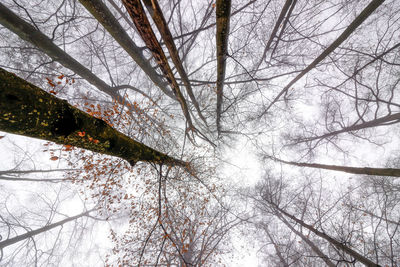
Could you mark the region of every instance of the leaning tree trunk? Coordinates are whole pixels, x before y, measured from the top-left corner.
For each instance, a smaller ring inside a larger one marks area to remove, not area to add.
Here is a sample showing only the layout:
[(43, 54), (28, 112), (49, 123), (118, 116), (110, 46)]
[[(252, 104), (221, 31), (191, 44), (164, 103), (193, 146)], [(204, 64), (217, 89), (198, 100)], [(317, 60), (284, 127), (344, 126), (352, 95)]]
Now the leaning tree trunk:
[(317, 136), (310, 137), (306, 137), (295, 142), (298, 144), (298, 143), (302, 143), (309, 142), (321, 139), (325, 139), (344, 133), (349, 133), (365, 129), (376, 127), (385, 126), (397, 123), (400, 121), (400, 113), (393, 113), (395, 114), (390, 114), (385, 116), (368, 121), (365, 121), (361, 123), (342, 128), (342, 129), (330, 132)]
[(286, 85), (276, 97), (272, 101), (268, 106), (258, 117), (260, 118), (267, 114), (270, 109), (274, 104), (278, 102), (279, 98), (286, 93), (289, 89), (293, 87), (293, 85), (314, 68), (327, 57), (349, 37), (382, 3), (386, 0), (372, 0), (368, 6), (358, 15), (334, 42), (330, 45), (302, 71)]
[(298, 231), (283, 217), (279, 215), (278, 214), (279, 219), (293, 232), (303, 240), (319, 257), (324, 261), (327, 266), (331, 267), (335, 267), (336, 265), (330, 260), (328, 256), (323, 253), (310, 239), (305, 236), (299, 231)]
[(141, 50), (134, 42), (127, 33), (105, 4), (101, 1), (79, 0), (82, 5), (92, 14), (113, 37), (118, 43), (130, 56), (140, 67), (154, 83), (168, 96), (172, 98), (176, 98), (175, 97), (172, 92), (166, 87), (166, 83), (161, 80), (157, 73), (152, 67), (150, 63), (144, 56)]
[(46, 140), (65, 145), (70, 145), (113, 156), (119, 157), (126, 160), (132, 165), (139, 161), (158, 163), (162, 164), (186, 166), (184, 162), (173, 158), (166, 155), (132, 139), (111, 127), (104, 121), (94, 117), (72, 106), (65, 101), (56, 97), (18, 77), (14, 74), (8, 72), (0, 68), (0, 130), (12, 133)]
[(90, 210), (85, 212), (84, 212), (75, 216), (69, 217), (65, 219), (55, 223), (47, 225), (39, 229), (30, 231), (26, 233), (0, 242), (0, 250), (6, 247), (26, 239), (50, 230), (56, 227), (64, 225), (66, 223), (88, 215), (90, 215), (88, 214), (94, 210)]
[(389, 176), (400, 177), (400, 169), (390, 168), (381, 168), (359, 167), (352, 167), (344, 166), (332, 165), (313, 163), (297, 162), (287, 161), (271, 156), (265, 156), (279, 162), (295, 166), (301, 167), (305, 167), (323, 169), (343, 172), (355, 174), (371, 175), (380, 176)]
[(277, 255), (280, 260), (281, 264), (282, 262), (283, 267), (289, 267), (289, 265), (286, 261), (281, 252), (277, 243), (274, 239), (270, 233), (268, 229), (268, 226), (264, 226), (264, 230), (267, 234), (272, 244), (273, 245)]
[(59, 62), (60, 64), (76, 73), (100, 90), (115, 98), (119, 97), (114, 89), (77, 61), (52, 42), (53, 41), (34, 27), (20, 18), (14, 13), (6, 7), (0, 3), (0, 24), (1, 24), (24, 40), (31, 43), (55, 61)]
[(316, 235), (326, 240), (334, 246), (339, 249), (345, 252), (349, 255), (353, 257), (358, 261), (369, 267), (379, 267), (381, 266), (377, 264), (368, 259), (354, 250), (344, 244), (340, 242), (328, 235), (316, 229), (310, 225), (307, 224), (303, 221), (288, 213), (284, 210), (278, 207), (276, 204), (272, 203), (274, 207), (274, 209), (282, 215), (286, 216), (305, 228), (306, 228), (312, 232)]

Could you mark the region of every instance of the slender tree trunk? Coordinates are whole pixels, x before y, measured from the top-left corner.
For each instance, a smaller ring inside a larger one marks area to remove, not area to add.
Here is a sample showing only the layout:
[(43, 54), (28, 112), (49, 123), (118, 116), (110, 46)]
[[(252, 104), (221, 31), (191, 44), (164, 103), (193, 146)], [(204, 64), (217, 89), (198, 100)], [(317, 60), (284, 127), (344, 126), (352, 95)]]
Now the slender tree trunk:
[(292, 13), (296, 5), (297, 1), (298, 0), (293, 0), (293, 1), (288, 12), (287, 11), (286, 17), (281, 27), (280, 32), (274, 45), (274, 47), (272, 51), (271, 52), (271, 57), (272, 57), (276, 50), (278, 46), (280, 40), (282, 40), (282, 36), (290, 19)]
[(351, 208), (352, 209), (357, 210), (364, 213), (369, 215), (370, 216), (384, 221), (395, 225), (400, 226), (400, 220), (396, 222), (396, 221), (385, 218), (381, 216), (379, 216), (367, 210), (361, 209), (354, 206), (348, 204), (344, 204), (347, 206)]
[(178, 160), (138, 142), (119, 132), (100, 119), (93, 117), (62, 100), (29, 83), (13, 74), (6, 71), (0, 68), (0, 130), (16, 134), (37, 138), (54, 142), (65, 145), (71, 145), (100, 153), (118, 157), (127, 160), (132, 166), (138, 161), (142, 161), (174, 165), (187, 166), (184, 162)]
[(277, 211), (281, 214), (286, 216), (305, 228), (309, 229), (312, 232), (318, 236), (326, 240), (334, 246), (339, 249), (345, 252), (356, 259), (358, 261), (369, 267), (382, 267), (368, 259), (349, 247), (341, 243), (335, 239), (324, 233), (307, 224), (303, 221), (288, 213), (273, 203), (271, 203), (276, 211)]
[(328, 256), (323, 253), (310, 239), (305, 236), (299, 231), (298, 231), (283, 217), (279, 215), (278, 216), (283, 223), (293, 232), (301, 238), (317, 255), (325, 262), (327, 266), (332, 267), (336, 267), (336, 265), (330, 260)]
[(149, 21), (141, 3), (139, 0), (122, 0), (125, 6), (141, 37), (145, 43), (152, 53), (156, 60), (158, 65), (168, 81), (180, 105), (187, 122), (189, 126), (189, 129), (194, 130), (194, 128), (186, 101), (183, 95), (180, 90), (179, 86), (169, 65), (167, 58), (164, 53), (161, 46), (158, 41), (152, 29)]
[(6, 247), (26, 239), (34, 237), (34, 236), (50, 230), (59, 226), (61, 226), (68, 222), (73, 221), (79, 218), (89, 215), (89, 213), (93, 211), (94, 210), (90, 210), (85, 212), (84, 212), (75, 216), (69, 217), (65, 219), (55, 223), (47, 225), (39, 229), (30, 231), (24, 234), (5, 240), (0, 242), (0, 250)]
[(265, 156), (279, 162), (295, 166), (304, 167), (323, 169), (343, 172), (355, 174), (371, 175), (380, 176), (389, 176), (400, 177), (400, 169), (388, 168), (380, 168), (358, 167), (351, 167), (334, 165), (330, 165), (314, 163), (297, 162), (287, 161), (275, 157), (269, 156)]
[(52, 183), (65, 182), (71, 181), (71, 179), (65, 178), (55, 178), (49, 179), (31, 178), (27, 178), (21, 177), (23, 178), (17, 177), (9, 177), (0, 175), (0, 180), (3, 181), (15, 181), (20, 182), (18, 181), (29, 182), (48, 182)]
[(93, 15), (112, 36), (118, 43), (131, 57), (141, 68), (154, 83), (156, 85), (168, 96), (175, 99), (175, 97), (171, 91), (167, 88), (165, 83), (160, 79), (157, 73), (153, 68), (149, 62), (144, 56), (140, 48), (136, 46), (136, 45), (123, 28), (118, 21), (104, 3), (101, 1), (79, 0), (84, 7)]
[(286, 0), (282, 8), (279, 16), (275, 24), (270, 36), (264, 49), (263, 54), (260, 61), (258, 63), (255, 68), (255, 74), (258, 70), (263, 61), (266, 56), (267, 52), (269, 49), (272, 43), (272, 42), (276, 36), (276, 35), (283, 20), (289, 9), (292, 4), (293, 0)]
[(207, 123), (201, 112), (199, 105), (194, 94), (187, 74), (184, 68), (180, 58), (170, 30), (169, 30), (167, 22), (164, 17), (161, 9), (158, 4), (157, 0), (144, 0), (145, 5), (152, 17), (159, 31), (164, 42), (167, 47), (172, 60), (186, 88), (186, 90), (199, 116), (207, 126)]
[(268, 226), (264, 226), (264, 229), (268, 236), (268, 237), (273, 245), (278, 257), (283, 265), (285, 267), (289, 267), (289, 264), (287, 263), (279, 249), (279, 247), (274, 239), (270, 233), (268, 229)]
[(342, 133), (351, 132), (374, 127), (383, 126), (392, 124), (397, 123), (400, 121), (400, 113), (394, 113), (396, 114), (391, 114), (386, 116), (357, 124), (346, 127), (340, 130), (334, 131), (318, 136), (310, 137), (301, 139), (301, 140), (295, 142), (296, 144), (301, 143), (308, 142), (316, 140), (328, 138)]
[(385, 0), (373, 0), (355, 19), (337, 39), (330, 45), (312, 62), (300, 73), (285, 86), (277, 96), (273, 99), (269, 105), (259, 116), (259, 118), (265, 115), (274, 104), (278, 101), (280, 97), (284, 94), (299, 80), (310, 71), (313, 69), (341, 44), (372, 14)]
[(76, 73), (100, 90), (108, 94), (114, 98), (117, 99), (116, 91), (102, 80), (57, 46), (49, 38), (34, 27), (17, 16), (17, 15), (0, 3), (0, 24), (13, 32), (24, 40), (31, 43), (55, 61), (59, 62), (60, 64)]
[(223, 90), (225, 79), (226, 64), (229, 29), (231, 10), (231, 0), (216, 0), (216, 11), (217, 27), (216, 36), (217, 58), (217, 96), (216, 119), (216, 123), (218, 135), (219, 136), (221, 132), (221, 118), (222, 110), (223, 94)]

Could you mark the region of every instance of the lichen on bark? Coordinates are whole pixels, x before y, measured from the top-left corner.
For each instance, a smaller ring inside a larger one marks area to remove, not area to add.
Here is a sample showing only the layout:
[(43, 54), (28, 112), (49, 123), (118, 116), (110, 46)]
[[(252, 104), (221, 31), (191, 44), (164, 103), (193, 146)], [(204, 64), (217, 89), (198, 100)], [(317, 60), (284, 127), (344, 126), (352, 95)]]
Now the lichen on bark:
[(11, 133), (51, 141), (59, 144), (70, 145), (113, 156), (119, 157), (130, 162), (134, 162), (143, 161), (171, 165), (187, 166), (185, 162), (176, 159), (136, 141), (118, 131), (110, 126), (102, 120), (94, 117), (78, 109), (71, 105), (66, 101), (58, 98), (50, 94), (38, 87), (1, 68), (0, 69), (0, 130)]

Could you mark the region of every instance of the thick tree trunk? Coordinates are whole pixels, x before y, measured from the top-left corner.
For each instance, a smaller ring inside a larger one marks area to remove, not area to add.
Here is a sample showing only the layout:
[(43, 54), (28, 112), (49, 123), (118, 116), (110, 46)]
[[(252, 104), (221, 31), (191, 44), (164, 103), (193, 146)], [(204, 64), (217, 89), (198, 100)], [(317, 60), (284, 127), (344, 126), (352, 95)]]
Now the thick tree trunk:
[(216, 36), (217, 58), (217, 96), (216, 119), (216, 123), (218, 135), (220, 135), (222, 129), (221, 128), (222, 103), (223, 99), (223, 89), (225, 80), (226, 62), (228, 41), (231, 10), (231, 0), (216, 0), (216, 13), (217, 25)]
[(275, 157), (269, 156), (265, 156), (279, 162), (295, 166), (304, 167), (323, 169), (343, 172), (355, 174), (371, 175), (380, 176), (389, 176), (400, 177), (400, 169), (388, 168), (380, 168), (358, 167), (353, 167), (333, 165), (328, 165), (324, 164), (312, 163), (298, 162), (286, 161)]
[(351, 23), (341, 35), (330, 45), (313, 61), (300, 73), (286, 85), (276, 97), (272, 101), (269, 105), (259, 116), (259, 118), (265, 115), (274, 104), (278, 101), (280, 97), (284, 94), (299, 80), (310, 71), (313, 69), (341, 44), (370, 16), (385, 0), (373, 0)]
[(0, 250), (6, 247), (26, 239), (34, 237), (34, 236), (50, 230), (59, 226), (61, 226), (66, 223), (88, 215), (90, 215), (88, 214), (94, 210), (90, 210), (85, 212), (84, 212), (75, 216), (69, 217), (65, 219), (55, 223), (47, 225), (39, 229), (30, 231), (26, 233), (0, 242)]
[(308, 229), (316, 235), (324, 239), (330, 243), (337, 248), (345, 252), (349, 255), (353, 257), (358, 261), (369, 267), (382, 267), (368, 259), (349, 247), (341, 243), (335, 239), (324, 233), (307, 224), (303, 221), (288, 213), (273, 203), (271, 203), (276, 211), (285, 216), (291, 219), (303, 227)]
[(47, 140), (65, 145), (70, 145), (113, 156), (119, 157), (126, 160), (133, 165), (138, 161), (142, 161), (185, 166), (185, 163), (168, 156), (134, 140), (114, 129), (102, 120), (91, 116), (67, 103), (67, 101), (60, 99), (29, 83), (13, 74), (6, 71), (0, 68), (0, 130), (16, 134)]
[(159, 77), (156, 71), (152, 67), (148, 60), (144, 57), (142, 52), (140, 48), (136, 46), (136, 45), (123, 28), (104, 3), (100, 1), (79, 0), (84, 7), (93, 15), (112, 36), (118, 43), (131, 57), (141, 68), (154, 83), (156, 85), (168, 96), (175, 99), (175, 97), (171, 91), (165, 86), (166, 84)]

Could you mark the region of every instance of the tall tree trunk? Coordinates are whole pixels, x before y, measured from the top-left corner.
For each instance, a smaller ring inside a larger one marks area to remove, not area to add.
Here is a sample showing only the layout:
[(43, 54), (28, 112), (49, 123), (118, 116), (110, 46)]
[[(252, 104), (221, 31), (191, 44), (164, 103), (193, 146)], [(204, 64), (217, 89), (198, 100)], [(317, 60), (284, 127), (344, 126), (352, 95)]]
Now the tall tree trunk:
[(299, 140), (295, 142), (296, 144), (301, 143), (308, 142), (316, 140), (323, 139), (335, 136), (339, 134), (344, 133), (356, 131), (364, 129), (389, 125), (400, 122), (400, 113), (395, 113), (386, 116), (374, 119), (369, 121), (365, 121), (361, 123), (342, 128), (341, 130), (334, 131), (324, 134), (317, 136), (311, 137), (307, 137)]
[(61, 226), (68, 222), (73, 221), (79, 218), (87, 216), (91, 212), (94, 210), (90, 210), (85, 212), (84, 212), (75, 216), (69, 217), (65, 219), (55, 223), (47, 225), (39, 229), (30, 231), (26, 233), (0, 242), (0, 250), (6, 247), (16, 243), (35, 236), (36, 235), (43, 233), (59, 226)]
[(288, 213), (284, 210), (280, 208), (275, 204), (271, 203), (273, 206), (273, 208), (281, 214), (291, 219), (303, 227), (306, 228), (318, 236), (324, 239), (330, 243), (337, 248), (345, 252), (356, 259), (358, 261), (369, 267), (382, 267), (368, 259), (349, 247), (344, 244), (341, 243), (335, 239), (328, 235), (322, 232), (321, 232), (310, 225), (307, 224), (303, 221)]
[(300, 237), (319, 257), (325, 262), (327, 266), (332, 267), (336, 267), (336, 265), (330, 260), (328, 256), (323, 253), (310, 239), (305, 236), (299, 231), (298, 231), (283, 217), (278, 214), (278, 216), (283, 223), (294, 233)]
[(167, 58), (164, 53), (161, 46), (158, 41), (152, 29), (149, 21), (141, 3), (140, 0), (122, 0), (123, 3), (131, 17), (141, 37), (154, 56), (161, 70), (165, 76), (169, 83), (180, 105), (186, 120), (189, 126), (189, 129), (193, 130), (195, 129), (192, 123), (191, 116), (185, 99), (183, 95), (180, 90), (179, 86), (169, 65)]
[(323, 169), (343, 172), (355, 174), (373, 175), (378, 176), (389, 176), (400, 177), (400, 169), (388, 168), (380, 168), (358, 167), (353, 167), (333, 165), (329, 165), (323, 164), (313, 163), (297, 162), (287, 161), (271, 156), (265, 156), (279, 162), (295, 166), (304, 167)]
[(278, 245), (270, 233), (268, 229), (268, 226), (263, 226), (264, 230), (267, 234), (268, 237), (273, 245), (278, 257), (279, 258), (281, 262), (284, 267), (289, 267), (289, 265), (284, 258), (280, 250)]
[(285, 86), (281, 91), (271, 102), (268, 106), (259, 116), (260, 118), (266, 114), (269, 110), (279, 99), (285, 93), (299, 80), (310, 71), (313, 69), (341, 44), (368, 18), (385, 0), (373, 0), (351, 23), (341, 35), (330, 45), (315, 59), (300, 73)]
[(168, 96), (175, 99), (175, 97), (171, 91), (165, 86), (166, 84), (159, 77), (157, 73), (153, 68), (149, 62), (144, 56), (140, 48), (136, 46), (136, 45), (123, 28), (118, 21), (104, 3), (100, 1), (79, 0), (82, 5), (93, 15), (112, 36), (118, 43), (131, 57), (140, 67), (154, 83), (156, 85)]
[(54, 60), (58, 62), (65, 67), (73, 71), (103, 92), (104, 92), (116, 99), (119, 98), (115, 90), (94, 74), (88, 69), (82, 65), (52, 42), (49, 38), (34, 27), (20, 18), (14, 13), (2, 4), (0, 2), (0, 24), (13, 32), (24, 40), (31, 43)]
[(218, 135), (220, 135), (222, 129), (221, 128), (222, 103), (223, 101), (223, 90), (225, 78), (227, 51), (229, 31), (230, 18), (231, 12), (231, 0), (216, 0), (216, 13), (217, 25), (216, 36), (217, 58), (217, 96), (216, 119), (216, 123)]
[(358, 208), (359, 207), (351, 205), (347, 204), (344, 204), (348, 207), (352, 209), (357, 210), (364, 213), (369, 215), (370, 216), (386, 222), (389, 223), (396, 225), (396, 226), (400, 226), (400, 218), (397, 222), (375, 214), (367, 210)]
[(289, 9), (292, 4), (293, 0), (286, 0), (285, 3), (282, 8), (279, 16), (276, 22), (275, 23), (274, 28), (273, 28), (269, 38), (266, 45), (265, 46), (262, 57), (258, 63), (255, 68), (255, 75), (263, 61), (266, 56), (267, 52), (269, 49), (279, 29), (279, 26), (281, 26), (283, 20), (288, 12)]
[(186, 88), (186, 90), (199, 116), (207, 126), (206, 120), (202, 114), (198, 103), (194, 94), (187, 74), (184, 68), (178, 53), (178, 51), (174, 42), (173, 37), (169, 29), (167, 22), (164, 17), (161, 9), (158, 4), (157, 0), (144, 0), (145, 5), (152, 17), (159, 31), (164, 42), (167, 47), (172, 60)]
[(185, 163), (153, 149), (128, 137), (114, 129), (103, 120), (93, 117), (62, 100), (29, 83), (13, 74), (6, 71), (0, 68), (0, 130), (16, 134), (47, 140), (65, 145), (71, 145), (108, 155), (119, 157), (126, 160), (132, 165), (139, 161), (186, 166)]

